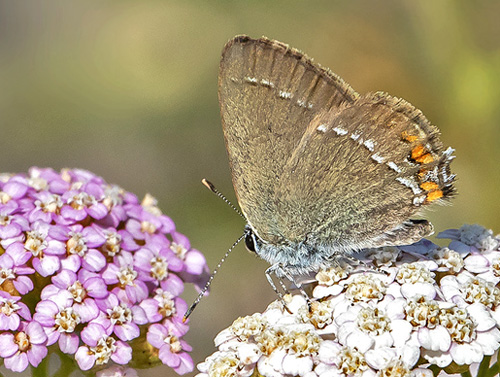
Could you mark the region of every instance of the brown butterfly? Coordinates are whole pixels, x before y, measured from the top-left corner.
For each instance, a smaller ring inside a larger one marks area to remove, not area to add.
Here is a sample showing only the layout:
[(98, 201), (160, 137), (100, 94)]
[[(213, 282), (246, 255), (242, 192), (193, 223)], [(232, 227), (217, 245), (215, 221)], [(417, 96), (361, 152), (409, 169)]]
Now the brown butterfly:
[(302, 53), (280, 42), (265, 38), (253, 39), (247, 36), (238, 36), (227, 43), (222, 54), (219, 76), (219, 97), (223, 128), (234, 188), (242, 211), (247, 220), (245, 245), (272, 265), (267, 272), (286, 277), (317, 270), (338, 258), (364, 248), (411, 244), (432, 233), (433, 227), (427, 220), (411, 220), (424, 207), (452, 196), (454, 176), (450, 171), (453, 149), (443, 149), (437, 128), (430, 123), (420, 111), (404, 100), (379, 92), (360, 95), (337, 75), (315, 63)]

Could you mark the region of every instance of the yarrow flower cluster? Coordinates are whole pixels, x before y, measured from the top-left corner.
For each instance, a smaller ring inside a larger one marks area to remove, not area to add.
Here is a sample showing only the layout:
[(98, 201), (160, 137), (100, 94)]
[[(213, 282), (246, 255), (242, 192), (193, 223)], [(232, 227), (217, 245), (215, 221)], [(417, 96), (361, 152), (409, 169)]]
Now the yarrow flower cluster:
[(154, 198), (147, 195), (141, 204), (136, 196), (104, 181), (88, 171), (64, 169), (59, 173), (49, 169), (32, 168), (28, 174), (0, 175), (0, 357), (5, 367), (16, 372), (24, 371), (29, 365), (36, 367), (48, 355), (48, 348), (74, 356), (80, 369), (85, 370), (106, 365), (111, 361), (117, 364), (129, 364), (134, 352), (149, 355), (147, 363), (164, 362), (180, 374), (193, 370), (193, 363), (188, 353), (192, 349), (182, 338), (189, 326), (181, 321), (187, 305), (180, 297), (186, 281), (199, 287), (206, 281), (208, 270), (203, 254), (191, 247), (188, 238), (177, 232), (173, 221), (160, 211)]
[(400, 377), (465, 374), (488, 376), (498, 375), (500, 368), (497, 358), (500, 345), (500, 237), (477, 225), (465, 225), (460, 228), (439, 233), (438, 237), (452, 239), (448, 247), (441, 247), (425, 239), (414, 245), (365, 250), (356, 256), (365, 263), (347, 268), (336, 266), (317, 273), (309, 305), (301, 294), (285, 296), (287, 311), (279, 301), (274, 302), (262, 313), (237, 319), (231, 326), (220, 333), (214, 341), (219, 350), (198, 365), (199, 377), (232, 376), (251, 377), (278, 377), (282, 376), (325, 377), (355, 376)]

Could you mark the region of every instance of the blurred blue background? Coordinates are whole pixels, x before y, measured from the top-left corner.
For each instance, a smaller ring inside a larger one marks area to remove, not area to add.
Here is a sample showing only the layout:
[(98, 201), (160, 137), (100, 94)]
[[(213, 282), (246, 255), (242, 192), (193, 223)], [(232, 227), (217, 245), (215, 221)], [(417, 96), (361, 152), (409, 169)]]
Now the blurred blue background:
[[(236, 34), (264, 35), (300, 49), (341, 76), (360, 93), (382, 90), (409, 100), (441, 129), (443, 143), (455, 147), (457, 158), (451, 166), (458, 176), (458, 194), (451, 206), (434, 208), (426, 214), (438, 231), (468, 223), (479, 223), (500, 232), (499, 200), (500, 168), (500, 2), (483, 0), (418, 1), (414, 0), (292, 1), (176, 1), (172, 0), (116, 1), (2, 1), (0, 5), (0, 172), (23, 172), (33, 165), (52, 168), (77, 167), (90, 170), (142, 197), (148, 192), (156, 197), (162, 210), (174, 219), (179, 230), (189, 236), (194, 247), (204, 252), (212, 269), (245, 226), (242, 219), (201, 185), (200, 180), (207, 177), (230, 199), (235, 202), (222, 134), (217, 96), (218, 63), (223, 45)], [(239, 246), (214, 281), (211, 295), (203, 301), (191, 317), (191, 330), (186, 339), (194, 347), (193, 358), (198, 363), (214, 351), (212, 341), (215, 335), (238, 317), (263, 310), (275, 297), (264, 276), (266, 265)], [(140, 372), (140, 376), (175, 376), (167, 367)], [(190, 288), (184, 296), (189, 303), (194, 297), (194, 291)]]

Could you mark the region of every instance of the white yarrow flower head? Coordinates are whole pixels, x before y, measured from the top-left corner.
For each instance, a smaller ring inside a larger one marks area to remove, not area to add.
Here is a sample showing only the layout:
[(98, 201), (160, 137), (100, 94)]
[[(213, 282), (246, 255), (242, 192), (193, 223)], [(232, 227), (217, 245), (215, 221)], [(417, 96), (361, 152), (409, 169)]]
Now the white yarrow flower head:
[(379, 377), (425, 377), (467, 374), (473, 376), (494, 376), (500, 372), (500, 364), (497, 359), (500, 342), (500, 249), (500, 239), (482, 227), (465, 225), (461, 228), (440, 233), (440, 238), (448, 238), (452, 241), (445, 247), (441, 247), (426, 239), (409, 246), (364, 250), (355, 256), (362, 261), (356, 266), (338, 265), (319, 271), (314, 282), (306, 290), (311, 293), (309, 303), (300, 293), (285, 296), (286, 309), (279, 299), (270, 304), (265, 312), (239, 318), (228, 328), (219, 333), (215, 340), (218, 351), (198, 365), (199, 377), (231, 376), (252, 377), (289, 377), (293, 376), (314, 377), (368, 376)]

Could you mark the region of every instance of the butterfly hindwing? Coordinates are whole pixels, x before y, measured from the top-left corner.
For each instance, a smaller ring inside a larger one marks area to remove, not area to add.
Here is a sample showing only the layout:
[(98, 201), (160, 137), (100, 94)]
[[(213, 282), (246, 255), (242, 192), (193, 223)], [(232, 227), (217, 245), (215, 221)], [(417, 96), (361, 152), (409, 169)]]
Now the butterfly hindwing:
[[(409, 221), (423, 206), (450, 195), (453, 178), (449, 171), (449, 166), (451, 150), (444, 151), (438, 137), (438, 130), (424, 116), (421, 112), (406, 101), (381, 93), (370, 93), (360, 97), (352, 103), (347, 103), (318, 116), (310, 123), (302, 138), (285, 165), (274, 197), (279, 198), (280, 231), (286, 239), (296, 243), (306, 240), (312, 244), (330, 245), (336, 249), (348, 250), (392, 244), (407, 244), (415, 242), (432, 231), (431, 227), (419, 222), (415, 233), (407, 231)], [(394, 233), (403, 227), (406, 232), (406, 239), (396, 239)]]

